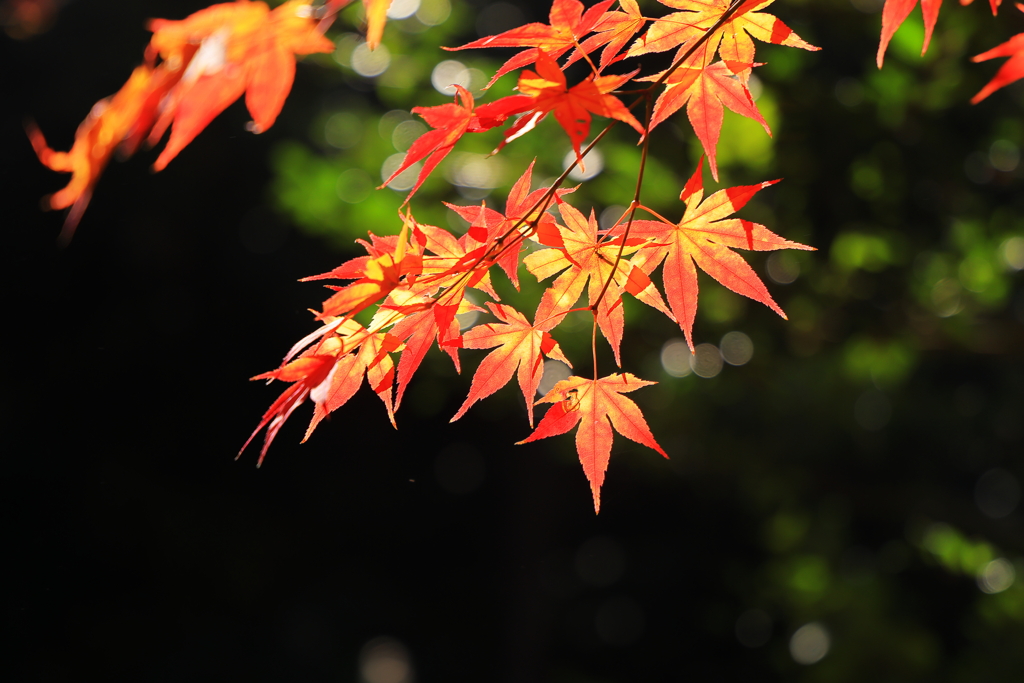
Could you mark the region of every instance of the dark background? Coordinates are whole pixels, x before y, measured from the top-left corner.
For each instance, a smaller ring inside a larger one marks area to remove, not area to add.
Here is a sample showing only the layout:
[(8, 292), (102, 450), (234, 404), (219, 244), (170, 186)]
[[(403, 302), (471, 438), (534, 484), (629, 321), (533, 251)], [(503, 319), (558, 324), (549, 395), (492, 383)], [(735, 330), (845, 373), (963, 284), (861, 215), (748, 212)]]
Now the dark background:
[[(793, 285), (768, 284), (791, 321), (750, 304), (728, 319), (698, 318), (698, 343), (738, 328), (755, 340), (754, 360), (711, 379), (670, 377), (659, 370), (658, 349), (678, 331), (635, 310), (639, 326), (627, 329), (625, 367), (662, 384), (635, 395), (671, 461), (618, 437), (598, 517), (568, 436), (517, 448), (528, 432), (515, 390), (508, 388), (449, 425), (469, 383), (442, 360), (422, 369), (395, 431), (366, 389), (300, 447), (304, 412), (283, 430), (261, 470), (252, 452), (233, 458), (276, 391), (245, 379), (273, 367), (292, 342), (308, 332), (322, 290), (296, 279), (330, 269), (357, 251), (297, 226), (272, 191), (271, 151), (285, 140), (306, 141), (312, 115), (350, 92), (321, 62), (302, 66), (280, 122), (263, 136), (244, 133), (245, 109), (232, 106), (160, 175), (149, 173), (153, 152), (108, 167), (70, 248), (56, 247), (62, 215), (39, 211), (39, 198), (64, 184), (34, 159), (21, 120), (31, 114), (57, 149), (67, 149), (92, 102), (119, 89), (147, 43), (146, 17), (183, 18), (204, 2), (76, 1), (64, 6), (48, 32), (0, 38), (0, 160), (6, 317), (2, 419), (8, 582), (5, 616), (12, 681), (213, 679), (383, 681), (365, 667), (375, 651), (408, 658), (416, 681), (618, 681), (695, 679), (1009, 681), (1024, 667), (1024, 535), (1018, 501), (1024, 441), (1024, 288), (1020, 274), (998, 259), (1000, 245), (1023, 232), (1022, 173), (985, 167), (994, 140), (1024, 145), (1019, 88), (1009, 88), (974, 108), (967, 101), (996, 69), (966, 60), (1024, 28), (1009, 6), (994, 20), (984, 7), (945, 7), (928, 60), (890, 52), (884, 78), (871, 71), (880, 16), (843, 2), (780, 3), (776, 11), (823, 51), (761, 77), (782, 111), (768, 168), (725, 170), (730, 183), (785, 176), (753, 216), (786, 237), (815, 245)], [(790, 636), (810, 622), (831, 634), (828, 655), (809, 667), (793, 662)], [(975, 576), (999, 556), (1016, 565), (1017, 581), (999, 594), (983, 593)], [(465, 41), (474, 37), (474, 7), (454, 13)], [(969, 259), (989, 259), (994, 276), (978, 285)], [(363, 85), (353, 92), (377, 115), (388, 109)], [(961, 303), (952, 315), (939, 283), (947, 280)], [(861, 100), (836, 96), (838, 82), (861, 87)], [(542, 20), (547, 9), (524, 7), (524, 17)], [(398, 226), (366, 225), (380, 235)]]

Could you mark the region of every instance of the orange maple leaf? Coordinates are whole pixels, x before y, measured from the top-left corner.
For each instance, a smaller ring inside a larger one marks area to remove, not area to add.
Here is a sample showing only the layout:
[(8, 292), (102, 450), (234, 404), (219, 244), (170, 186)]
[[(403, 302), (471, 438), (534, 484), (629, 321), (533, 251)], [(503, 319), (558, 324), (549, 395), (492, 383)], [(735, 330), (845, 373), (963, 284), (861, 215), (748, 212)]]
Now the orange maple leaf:
[[(821, 49), (804, 41), (777, 17), (757, 11), (771, 4), (775, 0), (746, 0), (707, 40), (695, 54), (704, 55), (704, 63), (709, 63), (717, 52), (726, 63), (735, 67), (735, 73), (745, 80), (749, 73), (749, 65), (754, 63), (755, 46), (751, 37), (767, 42), (815, 51)], [(659, 0), (662, 4), (682, 11), (670, 14), (655, 21), (647, 32), (630, 47), (627, 56), (631, 57), (653, 52), (659, 52), (687, 45), (699, 39), (718, 22), (733, 4), (732, 0)]]
[(623, 11), (610, 11), (605, 13), (593, 29), (594, 34), (582, 42), (577, 50), (573, 52), (566, 64), (567, 66), (604, 45), (600, 60), (601, 69), (623, 58), (620, 53), (625, 45), (648, 21), (641, 13), (636, 0), (620, 0), (619, 4)]
[(45, 199), (50, 209), (58, 210), (71, 207), (59, 239), (64, 244), (70, 240), (81, 217), (87, 207), (96, 184), (114, 152), (126, 144), (126, 140), (138, 135), (140, 120), (152, 119), (157, 103), (176, 82), (174, 74), (146, 65), (136, 68), (122, 88), (114, 95), (96, 103), (85, 120), (79, 126), (70, 152), (60, 152), (50, 149), (41, 131), (33, 122), (27, 122), (26, 127), (31, 143), (40, 161), (51, 170), (73, 174), (68, 186)]
[[(624, 313), (621, 304), (622, 290), (626, 289), (641, 301), (672, 317), (655, 286), (645, 277), (631, 277), (634, 266), (627, 260), (617, 260), (621, 249), (621, 239), (599, 239), (597, 223), (593, 211), (588, 218), (569, 204), (562, 202), (558, 207), (565, 226), (558, 225), (557, 243), (551, 248), (533, 252), (524, 259), (527, 269), (541, 281), (557, 273), (562, 272), (544, 293), (537, 314), (537, 321), (552, 319), (554, 323), (546, 329), (552, 329), (575, 304), (589, 280), (588, 297), (590, 306), (597, 306), (597, 322), (602, 334), (612, 347), (617, 364), (620, 364), (620, 348), (624, 327)], [(623, 250), (626, 255), (635, 252), (643, 240), (632, 239)], [(606, 282), (610, 282), (607, 290), (598, 302)]]
[[(550, 25), (539, 23), (530, 23), (494, 36), (488, 36), (458, 47), (442, 49), (453, 51), (476, 48), (511, 47), (526, 47), (539, 48), (556, 59), (573, 47), (579, 47), (579, 39), (591, 31), (604, 16), (607, 9), (615, 0), (603, 0), (584, 12), (584, 5), (577, 0), (554, 0), (550, 12)], [(534, 63), (538, 54), (532, 49), (527, 49), (515, 55), (503, 64), (485, 87), (489, 88), (502, 75)]]
[(294, 80), (296, 55), (333, 51), (334, 43), (318, 32), (309, 3), (302, 0), (291, 0), (271, 11), (265, 3), (245, 0), (211, 6), (179, 21), (156, 19), (148, 26), (154, 33), (146, 53), (151, 57), (159, 54), (171, 68), (180, 68), (188, 50), (197, 48), (149, 137), (150, 144), (155, 144), (170, 124), (172, 131), (166, 146), (154, 164), (154, 170), (161, 170), (224, 109), (245, 93), (247, 107), (253, 118), (251, 129), (257, 133), (267, 130), (276, 120)]
[(631, 374), (624, 373), (591, 380), (573, 376), (556, 384), (548, 394), (536, 403), (554, 403), (545, 414), (534, 432), (519, 444), (565, 433), (579, 425), (576, 435), (577, 452), (591, 488), (596, 513), (600, 507), (600, 491), (609, 463), (613, 438), (613, 429), (629, 439), (653, 449), (667, 458), (667, 454), (656, 442), (638, 406), (622, 394), (657, 383), (639, 379)]
[(340, 356), (325, 378), (310, 390), (309, 398), (315, 403), (314, 413), (303, 440), (307, 441), (320, 421), (351, 399), (361, 386), (364, 375), (372, 389), (384, 402), (391, 424), (396, 427), (392, 397), (395, 372), (390, 352), (401, 350), (402, 343), (391, 334), (368, 334), (357, 352)]
[[(659, 97), (654, 107), (650, 126), (651, 130), (685, 105), (690, 122), (707, 155), (713, 177), (718, 181), (718, 170), (716, 160), (716, 149), (723, 121), (724, 107), (761, 124), (770, 137), (771, 132), (745, 85), (735, 77), (731, 68), (721, 61), (706, 67), (702, 66), (691, 58), (671, 74), (664, 82), (666, 88)], [(661, 73), (640, 80), (656, 81), (660, 79)]]
[(365, 257), (358, 257), (347, 262), (327, 273), (303, 278), (301, 282), (328, 279), (355, 279), (353, 283), (343, 287), (328, 286), (337, 292), (323, 302), (323, 311), (318, 314), (319, 320), (341, 316), (350, 317), (384, 298), (402, 283), (402, 277), (419, 274), (422, 270), (422, 255), (408, 245), (409, 227), (413, 219), (407, 215), (400, 233), (393, 245), (387, 245), (388, 240), (375, 240), (375, 244), (371, 245), (359, 240), (371, 255)]
[(524, 315), (509, 306), (487, 302), (487, 306), (499, 320), (501, 324), (489, 323), (476, 326), (463, 334), (461, 344), (463, 348), (481, 349), (499, 346), (482, 361), (474, 375), (468, 396), (451, 421), (459, 420), (475, 402), (493, 394), (508, 383), (518, 368), (518, 383), (526, 401), (529, 424), (533, 427), (533, 412), (534, 398), (543, 373), (543, 355), (563, 362), (571, 367), (571, 363), (563, 355), (557, 343), (548, 332), (557, 324), (557, 319), (551, 318), (531, 324)]
[[(531, 233), (557, 233), (554, 217), (545, 211), (537, 215), (535, 207), (549, 189), (545, 186), (531, 192), (532, 174), (535, 159), (512, 187), (506, 201), (504, 214), (484, 206), (462, 206), (445, 204), (470, 224), (467, 234), (486, 247), (499, 249), (496, 260), (518, 291), (519, 287), (518, 273), (519, 259), (522, 249), (522, 236)], [(556, 189), (554, 197), (559, 198), (574, 191), (570, 189)], [(518, 229), (510, 233), (518, 223)]]
[(679, 197), (686, 203), (685, 213), (677, 225), (663, 219), (658, 221), (638, 220), (632, 223), (631, 235), (650, 240), (631, 261), (649, 275), (664, 261), (663, 280), (668, 301), (692, 351), (692, 329), (697, 307), (698, 285), (695, 264), (729, 289), (766, 305), (785, 319), (785, 314), (772, 298), (764, 284), (750, 266), (731, 249), (738, 248), (760, 251), (783, 249), (815, 250), (808, 246), (783, 239), (763, 226), (746, 220), (727, 217), (742, 208), (758, 191), (780, 181), (776, 180), (749, 186), (740, 186), (718, 191), (703, 201), (702, 161)]
[(566, 78), (554, 59), (539, 49), (536, 56), (537, 73), (526, 69), (520, 77), (517, 90), (533, 99), (531, 110), (520, 118), (506, 133), (502, 146), (529, 131), (552, 110), (556, 119), (569, 136), (578, 161), (582, 168), (581, 145), (590, 131), (591, 113), (626, 122), (643, 136), (644, 128), (622, 103), (619, 99), (609, 93), (630, 80), (638, 70), (622, 75), (600, 76), (589, 75), (586, 79), (571, 88), (567, 88)]

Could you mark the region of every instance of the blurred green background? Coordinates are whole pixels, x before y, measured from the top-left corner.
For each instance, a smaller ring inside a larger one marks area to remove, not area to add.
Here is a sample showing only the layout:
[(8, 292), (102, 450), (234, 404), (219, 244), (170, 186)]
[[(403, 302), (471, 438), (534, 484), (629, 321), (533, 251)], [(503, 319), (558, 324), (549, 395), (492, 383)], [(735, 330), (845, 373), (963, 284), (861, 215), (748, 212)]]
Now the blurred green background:
[[(1007, 6), (993, 19), (985, 3), (943, 9), (929, 53), (921, 58), (922, 23), (917, 9), (895, 36), (882, 71), (874, 67), (882, 4), (876, 0), (779, 1), (769, 8), (821, 52), (758, 44), (758, 104), (775, 133), (727, 112), (719, 152), (722, 187), (783, 177), (739, 213), (818, 252), (745, 254), (789, 316), (788, 321), (702, 277), (692, 359), (677, 327), (646, 307), (627, 302), (623, 368), (659, 384), (634, 395), (671, 460), (617, 437), (598, 518), (569, 436), (513, 447), (529, 433), (519, 391), (510, 385), (449, 426), (482, 352), (465, 351), (462, 378), (436, 350), (414, 381), (396, 432), (366, 389), (300, 447), (304, 417), (297, 412), (259, 471), (231, 458), (276, 392), (243, 379), (274, 366), (291, 343), (309, 331), (323, 290), (294, 282), (360, 253), (354, 238), (395, 233), (403, 188), (374, 190), (425, 126), (408, 110), (451, 100), (437, 88), (458, 79), (486, 102), (511, 92), (516, 76), (506, 76), (485, 95), (479, 88), (511, 51), (439, 51), (548, 15), (544, 4), (431, 0), (395, 2), (380, 52), (360, 48), (358, 6), (335, 27), (337, 52), (305, 59), (279, 124), (259, 138), (244, 133), (245, 111), (236, 104), (157, 177), (146, 173), (152, 154), (109, 169), (70, 249), (52, 246), (61, 218), (37, 212), (36, 199), (63, 183), (36, 163), (19, 125), (31, 113), (59, 148), (96, 99), (116, 90), (142, 54), (146, 16), (184, 17), (204, 3), (63, 3), (48, 32), (3, 38), (3, 181), (12, 266), (4, 276), (19, 334), (7, 336), (10, 382), (1, 416), (9, 441), (8, 510), (19, 576), (10, 613), (23, 680), (75, 680), (87, 674), (146, 681), (245, 676), (255, 680), (604, 682), (708, 677), (790, 681), (1007, 681), (1024, 668), (1024, 520), (1019, 503), (1024, 472), (1024, 166), (1024, 85), (1016, 84), (971, 107), (969, 101), (999, 66), (968, 59), (1024, 29), (1024, 18)], [(571, 146), (553, 119), (487, 160), (499, 133), (467, 136), (412, 200), (417, 219), (459, 231), (466, 227), (441, 201), (501, 208), (510, 186), (535, 157), (537, 181), (559, 175)], [(601, 145), (571, 203), (609, 220), (630, 200), (639, 157), (633, 133), (621, 125)], [(681, 215), (678, 193), (701, 152), (684, 116), (655, 130), (642, 201), (671, 218)], [(571, 360), (587, 365), (590, 321), (578, 314), (554, 332)], [(531, 312), (542, 289), (524, 272), (521, 298), (498, 276), (503, 299)], [(650, 16), (666, 8), (641, 1)]]

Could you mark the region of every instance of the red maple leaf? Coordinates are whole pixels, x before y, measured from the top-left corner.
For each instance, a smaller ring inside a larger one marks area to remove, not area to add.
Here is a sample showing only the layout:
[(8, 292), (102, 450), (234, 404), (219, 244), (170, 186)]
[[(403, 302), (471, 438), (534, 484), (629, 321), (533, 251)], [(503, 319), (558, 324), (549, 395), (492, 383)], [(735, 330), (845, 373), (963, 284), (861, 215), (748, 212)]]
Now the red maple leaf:
[[(535, 214), (537, 204), (548, 191), (547, 186), (530, 192), (534, 160), (513, 186), (507, 198), (504, 214), (484, 206), (461, 206), (450, 204), (445, 205), (471, 224), (467, 234), (489, 249), (497, 249), (496, 261), (509, 277), (515, 287), (519, 289), (518, 271), (519, 259), (522, 249), (522, 237), (527, 234), (550, 232), (557, 233), (554, 217), (545, 211)], [(573, 189), (558, 189), (554, 197), (559, 198), (574, 191)], [(519, 227), (513, 232), (514, 225)]]
[(637, 220), (632, 223), (631, 235), (651, 240), (631, 261), (649, 275), (664, 261), (663, 279), (668, 302), (692, 350), (692, 329), (697, 306), (698, 287), (696, 267), (699, 267), (729, 289), (763, 303), (784, 318), (785, 314), (772, 298), (764, 284), (750, 266), (731, 249), (738, 248), (762, 251), (788, 248), (810, 250), (815, 248), (783, 239), (763, 226), (746, 220), (727, 217), (742, 208), (758, 191), (780, 181), (776, 180), (749, 186), (740, 186), (718, 191), (703, 201), (702, 162), (679, 196), (687, 204), (684, 215), (677, 225), (663, 219), (659, 221)]
[[(771, 132), (744, 83), (734, 76), (733, 70), (721, 60), (705, 68), (691, 58), (671, 74), (664, 83), (666, 88), (655, 104), (650, 125), (651, 130), (685, 105), (690, 122), (707, 155), (713, 176), (718, 181), (716, 150), (723, 121), (724, 107), (761, 124), (770, 136)], [(639, 80), (657, 81), (660, 74)]]
[[(579, 47), (579, 39), (591, 31), (615, 0), (602, 0), (584, 13), (584, 5), (577, 0), (554, 0), (549, 15), (550, 25), (539, 23), (530, 23), (494, 36), (488, 36), (458, 47), (442, 49), (453, 51), (476, 48), (507, 47), (529, 47), (541, 49), (556, 59), (573, 47)], [(533, 64), (537, 57), (535, 50), (527, 49), (515, 55), (503, 64), (484, 88), (488, 88), (501, 76), (514, 70)]]
[(639, 70), (624, 75), (600, 76), (589, 75), (584, 81), (568, 89), (566, 79), (554, 59), (539, 49), (536, 56), (537, 73), (526, 69), (520, 77), (517, 90), (533, 99), (529, 112), (523, 115), (507, 132), (502, 145), (526, 133), (550, 112), (554, 112), (556, 119), (569, 136), (579, 163), (583, 165), (580, 147), (590, 131), (591, 113), (626, 122), (642, 135), (645, 130), (619, 99), (609, 93), (630, 80)]
[[(973, 63), (1000, 57), (1009, 57), (1008, 61), (1003, 64), (992, 79), (971, 100), (972, 104), (977, 104), (997, 90), (1024, 77), (1024, 32), (1014, 36), (1007, 41), (991, 49), (972, 58)], [(1016, 7), (1024, 13), (1024, 4), (1017, 3)]]
[(414, 185), (405, 199), (406, 204), (434, 169), (451, 151), (466, 132), (482, 132), (501, 124), (513, 115), (528, 110), (532, 104), (532, 99), (522, 96), (509, 96), (477, 108), (472, 94), (460, 85), (456, 85), (455, 103), (426, 107), (415, 107), (410, 111), (421, 116), (434, 130), (428, 131), (415, 140), (407, 152), (402, 163), (377, 189), (385, 187), (399, 175), (418, 161), (426, 159)]
[(345, 404), (358, 390), (365, 375), (371, 387), (384, 403), (392, 425), (396, 427), (392, 397), (395, 372), (390, 352), (401, 350), (403, 344), (390, 334), (372, 334), (367, 336), (356, 352), (340, 356), (325, 378), (310, 390), (309, 398), (315, 403), (314, 413), (303, 440), (307, 441), (321, 420)]
[(668, 456), (655, 440), (638, 406), (622, 394), (656, 383), (639, 379), (627, 372), (591, 380), (573, 376), (556, 384), (549, 393), (537, 402), (554, 404), (545, 414), (534, 432), (519, 444), (565, 433), (579, 425), (576, 435), (577, 453), (591, 487), (596, 513), (600, 507), (600, 491), (609, 462), (613, 437), (613, 429), (629, 439), (653, 449), (667, 458)]
[(571, 367), (571, 363), (564, 357), (557, 343), (549, 334), (549, 330), (558, 323), (553, 317), (531, 324), (524, 315), (509, 306), (487, 302), (487, 306), (499, 320), (501, 324), (489, 323), (476, 326), (462, 335), (461, 347), (477, 349), (499, 347), (482, 361), (474, 375), (468, 396), (451, 421), (459, 420), (476, 401), (491, 395), (510, 381), (517, 368), (519, 385), (526, 401), (529, 423), (532, 428), (534, 398), (543, 373), (543, 355), (563, 362)]
[[(919, 0), (886, 0), (882, 13), (882, 24), (880, 42), (876, 57), (878, 69), (882, 67), (886, 50), (893, 36), (917, 4)], [(928, 48), (941, 7), (942, 0), (920, 0), (924, 22), (924, 38), (921, 54), (924, 55)], [(989, 0), (993, 16), (997, 12), (1002, 0)], [(960, 0), (960, 5), (970, 5), (974, 0)]]

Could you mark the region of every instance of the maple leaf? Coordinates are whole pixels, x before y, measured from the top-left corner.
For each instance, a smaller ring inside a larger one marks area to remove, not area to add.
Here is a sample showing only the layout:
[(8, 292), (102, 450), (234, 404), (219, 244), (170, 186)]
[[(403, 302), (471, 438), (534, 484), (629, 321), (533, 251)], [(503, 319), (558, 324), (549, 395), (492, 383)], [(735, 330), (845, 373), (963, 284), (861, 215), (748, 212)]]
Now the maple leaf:
[[(666, 88), (656, 101), (650, 125), (651, 130), (685, 105), (687, 105), (687, 116), (708, 158), (713, 177), (718, 181), (718, 170), (716, 160), (716, 148), (720, 135), (725, 107), (743, 116), (758, 122), (770, 136), (771, 132), (744, 83), (734, 77), (733, 70), (721, 60), (707, 67), (695, 66), (692, 58), (669, 75), (664, 84)], [(661, 73), (640, 80), (660, 80)]]
[[(470, 224), (467, 235), (489, 248), (500, 249), (496, 261), (508, 276), (517, 290), (519, 289), (518, 268), (522, 245), (521, 236), (531, 233), (557, 232), (554, 217), (545, 211), (537, 213), (535, 207), (550, 188), (540, 188), (531, 192), (532, 174), (535, 159), (513, 186), (507, 198), (504, 214), (484, 206), (462, 206), (445, 204)], [(573, 189), (560, 189), (555, 191), (555, 197), (560, 198), (574, 191)], [(517, 234), (507, 234), (518, 224)]]
[[(333, 51), (334, 43), (318, 32), (309, 3), (302, 0), (290, 0), (271, 11), (265, 3), (238, 0), (211, 6), (179, 21), (156, 19), (148, 26), (154, 33), (146, 53), (152, 58), (158, 53), (172, 68), (185, 68), (180, 82), (167, 102), (149, 138), (150, 144), (156, 144), (170, 124), (172, 131), (166, 146), (154, 164), (154, 170), (161, 170), (223, 110), (245, 93), (247, 107), (253, 118), (251, 129), (258, 133), (267, 130), (276, 120), (294, 80), (296, 55)], [(184, 67), (184, 56), (196, 45), (200, 45)]]
[(648, 20), (643, 17), (635, 0), (618, 0), (623, 11), (610, 11), (605, 13), (593, 28), (595, 34), (584, 40), (565, 64), (568, 66), (588, 54), (604, 46), (600, 59), (601, 69), (623, 58), (620, 53), (625, 45), (645, 24)]
[(311, 391), (327, 379), (338, 357), (346, 351), (344, 342), (338, 336), (332, 336), (317, 345), (306, 350), (300, 357), (273, 371), (255, 376), (252, 380), (281, 380), (293, 383), (271, 405), (264, 414), (259, 424), (242, 447), (236, 457), (240, 457), (251, 442), (262, 429), (267, 428), (257, 466), (261, 465), (270, 446), (281, 428), (290, 416), (309, 396)]
[[(1009, 57), (1008, 61), (1003, 64), (992, 79), (971, 99), (971, 104), (977, 104), (997, 90), (1024, 77), (1024, 32), (1014, 36), (1007, 41), (983, 53), (972, 57), (972, 61), (976, 63), (999, 57)], [(1024, 13), (1024, 4), (1016, 3), (1017, 8)]]
[[(882, 24), (880, 42), (876, 57), (876, 61), (878, 68), (882, 67), (886, 50), (893, 36), (917, 4), (919, 0), (886, 0), (882, 13)], [(924, 24), (924, 37), (921, 55), (925, 54), (928, 48), (941, 7), (942, 0), (920, 0)], [(1002, 0), (989, 0), (993, 16), (997, 12)], [(960, 0), (960, 5), (967, 5), (972, 4), (973, 0)]]
[(48, 197), (46, 202), (51, 209), (58, 210), (71, 207), (59, 239), (63, 244), (69, 241), (89, 202), (96, 184), (112, 155), (137, 133), (140, 119), (151, 119), (158, 102), (176, 81), (174, 75), (146, 64), (135, 69), (123, 87), (114, 95), (97, 102), (76, 132), (74, 144), (69, 152), (56, 152), (49, 147), (41, 131), (33, 122), (27, 122), (26, 127), (31, 144), (41, 162), (51, 170), (73, 174), (65, 188)]
[(580, 147), (590, 131), (591, 113), (625, 122), (643, 135), (644, 128), (615, 95), (608, 94), (630, 80), (639, 70), (624, 75), (604, 76), (589, 75), (584, 81), (568, 89), (566, 79), (554, 59), (538, 49), (536, 59), (537, 72), (526, 70), (520, 77), (517, 90), (533, 99), (531, 111), (523, 115), (507, 132), (501, 146), (521, 136), (530, 130), (552, 110), (556, 119), (569, 136), (579, 164), (584, 167)]
[(415, 140), (407, 151), (402, 163), (377, 189), (383, 189), (399, 175), (418, 161), (426, 159), (414, 185), (406, 197), (404, 204), (408, 202), (433, 170), (451, 151), (466, 132), (482, 132), (501, 124), (511, 116), (529, 109), (532, 102), (530, 98), (522, 96), (510, 96), (476, 109), (473, 95), (461, 86), (456, 84), (455, 102), (431, 107), (415, 107), (410, 111), (421, 116), (434, 130), (428, 131)]
[(476, 326), (461, 336), (461, 348), (481, 349), (499, 346), (482, 361), (474, 375), (468, 396), (451, 421), (459, 420), (476, 401), (491, 395), (510, 381), (518, 367), (518, 383), (526, 401), (529, 424), (533, 427), (533, 412), (534, 398), (543, 374), (543, 355), (561, 361), (571, 367), (571, 363), (563, 355), (557, 343), (548, 332), (558, 322), (552, 318), (531, 324), (524, 315), (509, 306), (487, 302), (488, 307), (502, 324), (488, 323)]
[[(529, 270), (541, 281), (564, 270), (543, 295), (537, 314), (537, 321), (551, 320), (551, 330), (576, 303), (589, 280), (588, 296), (590, 305), (597, 306), (597, 323), (603, 335), (612, 347), (617, 364), (620, 364), (620, 348), (624, 325), (624, 315), (621, 303), (621, 290), (626, 289), (640, 300), (672, 317), (661, 298), (660, 294), (648, 278), (632, 275), (633, 265), (627, 260), (618, 260), (620, 250), (627, 255), (637, 250), (642, 240), (634, 239), (623, 248), (620, 239), (599, 240), (597, 223), (593, 211), (588, 218), (569, 204), (562, 202), (558, 207), (565, 226), (559, 225), (556, 246), (529, 254), (523, 261)], [(608, 290), (600, 297), (608, 281)]]
[(651, 241), (633, 258), (633, 263), (649, 275), (664, 261), (662, 277), (669, 305), (685, 335), (689, 348), (693, 350), (692, 331), (697, 304), (698, 286), (695, 264), (719, 282), (733, 291), (763, 303), (784, 318), (785, 314), (774, 301), (763, 283), (747, 262), (731, 249), (739, 248), (760, 251), (783, 249), (815, 250), (814, 248), (783, 239), (763, 226), (746, 220), (727, 217), (740, 209), (760, 190), (780, 181), (776, 180), (749, 186), (739, 186), (718, 191), (703, 201), (702, 160), (679, 197), (687, 204), (684, 215), (677, 225), (666, 221), (635, 220), (632, 225), (631, 234)]
[(396, 426), (392, 394), (395, 372), (390, 352), (403, 349), (401, 342), (390, 334), (378, 334), (367, 335), (356, 353), (350, 353), (339, 357), (325, 378), (310, 390), (309, 398), (315, 403), (314, 413), (303, 440), (307, 440), (322, 419), (345, 404), (358, 390), (365, 375), (371, 387), (384, 403), (392, 426)]
[[(755, 46), (752, 37), (761, 41), (814, 51), (821, 49), (807, 43), (775, 16), (757, 11), (770, 5), (775, 0), (746, 0), (707, 40), (694, 54), (703, 57), (704, 63), (710, 63), (716, 52), (745, 82), (754, 61)], [(669, 14), (655, 21), (645, 34), (630, 47), (626, 56), (633, 57), (652, 52), (659, 52), (687, 45), (699, 39), (717, 23), (730, 8), (733, 0), (659, 0), (663, 5), (684, 11)]]
[[(455, 48), (442, 48), (449, 51), (479, 48), (502, 47), (519, 47), (538, 48), (549, 54), (553, 59), (557, 59), (571, 48), (580, 46), (578, 40), (591, 31), (615, 0), (602, 0), (584, 13), (584, 5), (577, 0), (554, 0), (549, 15), (550, 25), (539, 23), (530, 23), (493, 36), (488, 36)], [(513, 56), (502, 65), (484, 88), (489, 88), (497, 79), (513, 70), (533, 64), (537, 57), (535, 50), (527, 49)]]
[(440, 348), (451, 357), (458, 373), (461, 372), (457, 343), (451, 343), (459, 337), (459, 323), (455, 315), (462, 313), (482, 310), (459, 297), (457, 303), (450, 305), (433, 304), (428, 309), (406, 317), (395, 324), (391, 332), (397, 338), (405, 342), (406, 347), (402, 353), (399, 362), (397, 380), (398, 389), (395, 405), (395, 411), (399, 407), (410, 382), (430, 347), (436, 340)]
[(343, 316), (350, 317), (387, 296), (393, 290), (400, 285), (404, 276), (419, 274), (422, 269), (422, 256), (414, 250), (407, 249), (409, 227), (412, 221), (411, 216), (406, 216), (402, 229), (393, 247), (383, 249), (360, 240), (370, 253), (368, 257), (360, 257), (350, 260), (330, 272), (301, 279), (302, 282), (326, 279), (355, 279), (353, 283), (343, 287), (331, 286), (337, 292), (323, 303), (323, 311), (317, 315), (321, 319)]
[(456, 286), (471, 287), (481, 290), (496, 300), (501, 299), (491, 285), (488, 269), (489, 264), (483, 262), (486, 250), (485, 246), (469, 233), (457, 238), (448, 231), (439, 227), (421, 224), (417, 224), (414, 231), (420, 244), (435, 255), (425, 257), (423, 263), (422, 276), (419, 280), (420, 284), (432, 291), (442, 287)]
[(534, 432), (518, 444), (522, 444), (565, 433), (579, 425), (576, 435), (577, 452), (591, 488), (596, 513), (600, 508), (600, 491), (609, 462), (613, 437), (613, 429), (629, 439), (653, 449), (667, 458), (667, 454), (656, 442), (638, 406), (622, 394), (657, 383), (639, 379), (631, 374), (623, 373), (590, 380), (574, 376), (559, 382), (537, 403), (552, 403)]

